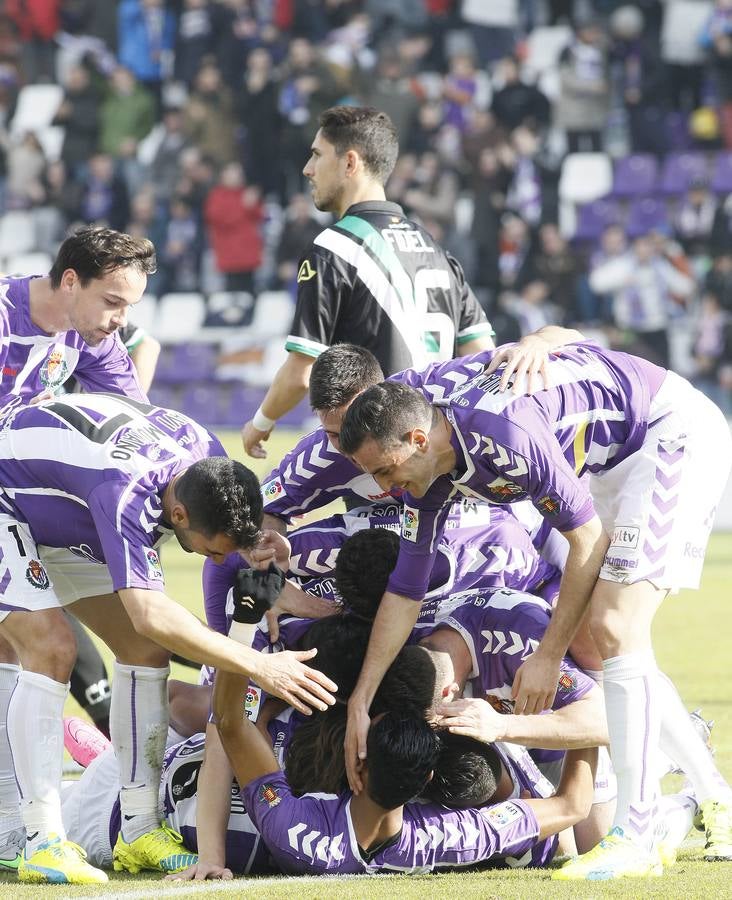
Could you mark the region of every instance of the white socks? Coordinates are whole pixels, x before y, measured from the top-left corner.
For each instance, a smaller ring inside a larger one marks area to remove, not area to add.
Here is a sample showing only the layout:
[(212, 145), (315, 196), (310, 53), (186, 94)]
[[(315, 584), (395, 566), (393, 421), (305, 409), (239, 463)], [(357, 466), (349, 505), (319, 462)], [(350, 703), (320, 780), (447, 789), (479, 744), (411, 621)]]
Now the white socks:
[(69, 684), (62, 684), (40, 674), (21, 671), (7, 709), (7, 733), (20, 795), (20, 809), (27, 833), (26, 859), (53, 833), (65, 840), (65, 832), (62, 823), (59, 793), (62, 775), (63, 755), (63, 712)]
[(697, 731), (679, 695), (670, 679), (659, 671), (658, 676), (658, 695), (659, 705), (662, 712), (660, 739), (660, 748), (685, 774), (692, 784), (695, 796), (699, 804), (711, 799), (732, 802), (732, 789), (719, 772), (713, 760), (712, 754)]
[(115, 661), (111, 703), (110, 724), (111, 738), (119, 765), (120, 779), (121, 828), (123, 839), (129, 843), (142, 835), (159, 827), (161, 818), (158, 806), (160, 779), (168, 727), (168, 710), (167, 681), (169, 666), (162, 669), (123, 665)]
[(659, 786), (655, 764), (660, 728), (660, 713), (657, 699), (658, 687), (658, 672), (652, 650), (610, 658), (603, 663), (605, 704), (610, 738), (610, 750), (618, 784), (617, 808), (613, 825), (622, 827), (626, 835), (649, 849), (652, 845)]
[(13, 831), (24, 829), (20, 812), (18, 787), (7, 733), (7, 714), (11, 696), (15, 688), (20, 670), (19, 666), (8, 664), (0, 664), (0, 853), (6, 844), (8, 839)]

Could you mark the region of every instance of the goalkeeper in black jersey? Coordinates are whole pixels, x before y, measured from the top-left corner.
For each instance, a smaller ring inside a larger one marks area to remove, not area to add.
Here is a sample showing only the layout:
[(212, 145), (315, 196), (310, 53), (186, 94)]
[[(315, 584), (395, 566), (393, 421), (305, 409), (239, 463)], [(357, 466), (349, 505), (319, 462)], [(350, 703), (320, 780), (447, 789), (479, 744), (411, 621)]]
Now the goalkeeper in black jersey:
[(257, 413), (242, 429), (243, 444), (249, 456), (266, 456), (261, 442), (266, 440), (277, 419), (293, 408), (307, 393), (311, 365), (319, 354), (336, 342), (350, 342), (366, 347), (377, 357), (386, 376), (410, 367), (422, 368), (430, 362), (493, 348), (493, 331), (468, 284), (459, 263), (437, 244), (425, 229), (407, 219), (400, 206), (386, 201), (384, 187), (398, 156), (397, 135), (389, 116), (372, 108), (340, 106), (324, 111), (303, 173), (311, 182), (313, 201), (318, 209), (334, 213), (339, 219), (320, 233), (299, 263), (296, 311), (286, 346), (289, 353)]

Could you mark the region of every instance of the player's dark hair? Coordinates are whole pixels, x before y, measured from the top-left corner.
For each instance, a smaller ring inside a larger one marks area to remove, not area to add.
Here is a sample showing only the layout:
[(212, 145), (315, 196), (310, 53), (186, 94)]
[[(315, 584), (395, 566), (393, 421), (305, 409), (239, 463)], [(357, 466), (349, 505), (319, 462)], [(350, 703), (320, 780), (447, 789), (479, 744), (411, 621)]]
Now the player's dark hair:
[(465, 736), (453, 734), (447, 731), (439, 731), (440, 748), (439, 757), (434, 769), (434, 775), (421, 794), (422, 798), (451, 808), (460, 809), (478, 807), (490, 801), (494, 794), (501, 777), (502, 765), (497, 752), (493, 746)]
[(314, 411), (333, 411), (351, 402), (355, 396), (367, 388), (379, 383), (385, 378), (378, 360), (368, 349), (347, 343), (341, 343), (328, 348), (315, 360), (310, 374), (309, 389), (310, 405)]
[(388, 381), (372, 387), (357, 396), (345, 414), (340, 431), (340, 446), (343, 453), (349, 455), (357, 452), (366, 438), (371, 436), (384, 450), (407, 441), (407, 434), (417, 427), (429, 432), (433, 419), (433, 408), (423, 394), (408, 385)]
[(346, 539), (336, 559), (335, 574), (336, 589), (346, 607), (354, 614), (372, 623), (378, 609), (379, 603), (386, 589), (389, 577), (396, 564), (399, 550), (399, 535), (390, 529), (382, 528), (373, 528), (357, 532)]
[(299, 641), (299, 649), (306, 651), (316, 647), (319, 653), (307, 664), (319, 670), (338, 685), (337, 697), (345, 703), (349, 698), (358, 680), (368, 644), (371, 628), (369, 624), (352, 616), (337, 614), (315, 621)]
[(63, 241), (48, 275), (54, 289), (59, 288), (63, 272), (73, 268), (83, 285), (118, 269), (131, 267), (146, 275), (156, 273), (156, 258), (154, 244), (146, 238), (140, 238), (108, 228), (99, 226), (86, 226), (79, 229)]
[(194, 463), (184, 471), (175, 483), (175, 496), (185, 507), (188, 514), (190, 528), (210, 538), (218, 534), (224, 534), (231, 538), (239, 549), (251, 548), (258, 540), (263, 516), (263, 510), (260, 484), (255, 475), (241, 463), (227, 457), (217, 456), (203, 459)]
[(296, 728), (285, 751), (284, 768), (289, 785), (295, 797), (312, 792), (340, 793), (348, 787), (343, 750), (347, 720), (346, 707), (337, 705), (322, 713), (315, 713)]
[(337, 155), (341, 156), (350, 150), (356, 150), (363, 160), (365, 168), (382, 185), (386, 183), (395, 166), (399, 151), (398, 136), (395, 126), (387, 114), (372, 107), (336, 106), (326, 110), (320, 115), (319, 124), (323, 137), (334, 146)]
[(368, 734), (367, 745), (368, 775), (367, 792), (372, 800), (383, 809), (391, 810), (399, 807), (419, 796), (428, 782), (439, 758), (439, 742), (437, 736), (423, 718), (402, 715), (388, 711), (383, 717), (373, 722)]
[(425, 718), (432, 705), (435, 688), (436, 674), (434, 664), (429, 654), (421, 647), (415, 644), (403, 647), (385, 674), (375, 694), (369, 713), (374, 716), (382, 712), (389, 712)]

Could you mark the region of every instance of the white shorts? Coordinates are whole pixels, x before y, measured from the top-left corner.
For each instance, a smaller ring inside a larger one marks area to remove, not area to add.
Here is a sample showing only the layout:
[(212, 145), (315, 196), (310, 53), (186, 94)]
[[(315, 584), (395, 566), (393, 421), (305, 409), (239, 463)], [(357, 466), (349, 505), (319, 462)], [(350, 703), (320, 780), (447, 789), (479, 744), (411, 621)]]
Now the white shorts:
[[(607, 803), (617, 798), (617, 781), (612, 764), (608, 748), (603, 746), (598, 749), (598, 757), (593, 796), (593, 805)], [(538, 764), (538, 768), (554, 787), (558, 788), (561, 777), (564, 759), (560, 759)]]
[(12, 611), (35, 611), (67, 605), (82, 598), (113, 593), (112, 580), (107, 566), (75, 553), (68, 549), (36, 545), (28, 526), (6, 513), (0, 513), (0, 622)]
[(717, 506), (726, 484), (732, 461), (732, 438), (725, 417), (708, 398), (675, 373), (669, 372), (650, 407), (648, 432), (640, 449), (611, 469), (591, 476), (590, 489), (596, 511), (611, 540), (599, 577), (604, 580), (628, 585), (647, 579), (657, 588), (676, 592), (682, 588), (698, 588), (707, 544)]
[(79, 845), (87, 854), (89, 864), (103, 869), (112, 867), (112, 829), (115, 842), (119, 824), (119, 798), (120, 784), (119, 767), (114, 752), (111, 748), (95, 758), (83, 773), (79, 781), (62, 791), (62, 821), (69, 840)]

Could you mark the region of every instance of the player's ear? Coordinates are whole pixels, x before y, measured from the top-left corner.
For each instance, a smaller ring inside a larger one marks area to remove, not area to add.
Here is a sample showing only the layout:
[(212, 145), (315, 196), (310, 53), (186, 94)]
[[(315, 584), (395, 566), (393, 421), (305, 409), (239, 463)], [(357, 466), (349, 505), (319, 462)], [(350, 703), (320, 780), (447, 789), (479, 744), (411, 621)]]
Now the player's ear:
[(346, 151), (345, 156), (345, 164), (346, 162), (345, 171), (346, 175), (354, 175), (362, 164), (361, 156), (353, 149)]
[(187, 528), (189, 527), (189, 517), (186, 507), (181, 502), (176, 500), (173, 505), (171, 511), (171, 524), (178, 527)]
[(418, 449), (423, 451), (426, 450), (429, 444), (429, 436), (422, 428), (414, 428), (410, 434), (412, 444)]

